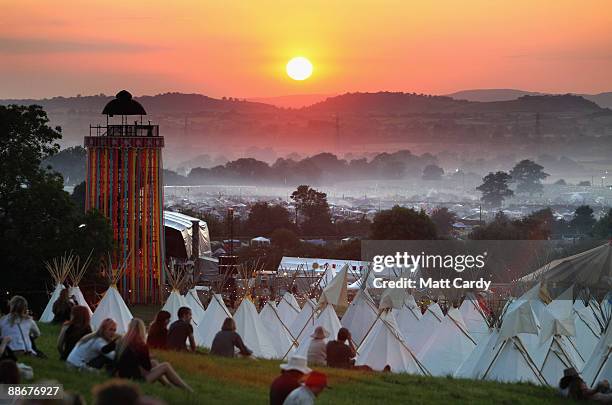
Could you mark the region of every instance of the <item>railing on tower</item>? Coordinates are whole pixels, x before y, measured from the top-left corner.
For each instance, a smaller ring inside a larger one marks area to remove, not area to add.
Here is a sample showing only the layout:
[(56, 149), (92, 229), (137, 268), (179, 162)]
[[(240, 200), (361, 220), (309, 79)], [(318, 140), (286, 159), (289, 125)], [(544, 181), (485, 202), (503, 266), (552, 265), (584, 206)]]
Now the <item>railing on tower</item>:
[(90, 125), (89, 136), (98, 136), (121, 137), (159, 137), (159, 125), (148, 124), (114, 125), (98, 125), (94, 126)]

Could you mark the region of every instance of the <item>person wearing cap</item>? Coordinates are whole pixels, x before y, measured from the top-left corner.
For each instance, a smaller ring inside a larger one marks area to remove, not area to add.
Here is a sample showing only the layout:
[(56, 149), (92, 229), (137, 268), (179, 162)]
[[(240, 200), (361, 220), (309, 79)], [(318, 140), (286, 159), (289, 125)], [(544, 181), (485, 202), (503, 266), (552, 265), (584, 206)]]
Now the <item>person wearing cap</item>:
[(326, 387), (329, 388), (327, 384), (327, 378), (325, 374), (317, 371), (312, 371), (305, 380), (304, 384), (292, 391), (284, 401), (283, 405), (314, 405), (315, 400)]
[(330, 334), (321, 326), (317, 326), (314, 332), (311, 336), (311, 340), (309, 344), (307, 356), (308, 364), (312, 365), (323, 366), (327, 366), (326, 340)]
[(300, 383), (304, 376), (312, 371), (307, 365), (307, 360), (305, 357), (296, 355), (289, 358), (288, 363), (280, 365), (281, 371), (281, 375), (276, 378), (272, 383), (270, 389), (270, 405), (282, 405), (289, 394), (294, 390), (300, 386)]
[(347, 328), (341, 327), (337, 335), (337, 340), (329, 341), (326, 346), (327, 365), (330, 367), (349, 369), (353, 367), (356, 354), (356, 349), (351, 336), (350, 332)]

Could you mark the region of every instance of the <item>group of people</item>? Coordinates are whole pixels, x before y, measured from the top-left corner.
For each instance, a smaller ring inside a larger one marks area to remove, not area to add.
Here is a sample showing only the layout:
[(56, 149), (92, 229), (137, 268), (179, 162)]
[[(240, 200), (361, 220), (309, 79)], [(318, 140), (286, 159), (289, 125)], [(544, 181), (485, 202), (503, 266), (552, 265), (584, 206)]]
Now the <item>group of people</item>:
[(571, 367), (564, 370), (564, 374), (559, 383), (559, 392), (562, 397), (580, 401), (583, 400), (594, 401), (602, 403), (612, 404), (612, 391), (609, 382), (606, 380), (601, 381), (592, 389), (590, 389), (584, 380), (580, 376), (576, 369)]

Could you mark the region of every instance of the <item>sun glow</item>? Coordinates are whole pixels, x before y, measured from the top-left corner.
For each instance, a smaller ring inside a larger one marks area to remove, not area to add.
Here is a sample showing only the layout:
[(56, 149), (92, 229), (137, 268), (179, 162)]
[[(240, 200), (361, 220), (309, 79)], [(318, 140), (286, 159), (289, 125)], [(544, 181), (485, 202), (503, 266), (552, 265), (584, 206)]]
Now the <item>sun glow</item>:
[(312, 75), (313, 69), (312, 63), (308, 59), (304, 57), (298, 56), (293, 58), (287, 63), (286, 68), (287, 75), (294, 80), (300, 81), (304, 80), (308, 78)]

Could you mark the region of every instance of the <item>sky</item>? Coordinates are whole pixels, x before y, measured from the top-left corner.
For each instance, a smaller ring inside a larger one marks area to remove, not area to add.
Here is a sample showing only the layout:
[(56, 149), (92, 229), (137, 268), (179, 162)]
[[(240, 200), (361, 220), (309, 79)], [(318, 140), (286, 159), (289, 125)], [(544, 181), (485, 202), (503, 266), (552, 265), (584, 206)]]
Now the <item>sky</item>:
[[(447, 94), (458, 90), (480, 88), (508, 88), (557, 93), (592, 93), (612, 91), (612, 0), (448, 0), (426, 1), (406, 0), (352, 1), (330, 0), (288, 1), (129, 0), (81, 1), (0, 0), (0, 98), (33, 98), (114, 93), (124, 87), (136, 95), (153, 94), (174, 91), (206, 94), (215, 97), (266, 97), (295, 94), (335, 94), (358, 91), (401, 91), (434, 94)], [(314, 66), (313, 76), (303, 81), (293, 81), (285, 74), (285, 63), (294, 56), (306, 56)]]

